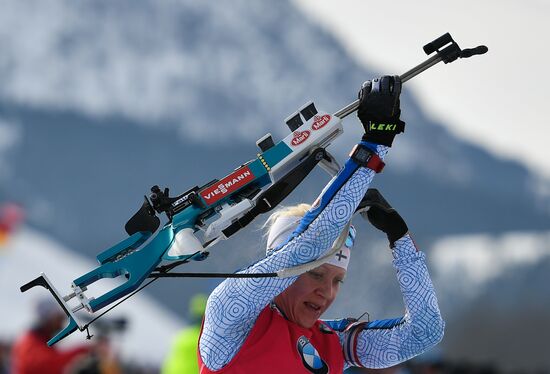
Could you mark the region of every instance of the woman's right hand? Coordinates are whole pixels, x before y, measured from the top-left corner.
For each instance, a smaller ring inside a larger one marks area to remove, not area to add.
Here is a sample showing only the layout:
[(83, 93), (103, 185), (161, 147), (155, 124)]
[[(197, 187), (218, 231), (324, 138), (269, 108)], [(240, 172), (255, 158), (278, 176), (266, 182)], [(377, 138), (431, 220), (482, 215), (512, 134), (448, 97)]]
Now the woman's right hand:
[(399, 76), (383, 76), (379, 78), (364, 82), (358, 94), (360, 103), (358, 109), (357, 114), (365, 130), (364, 141), (391, 147), (395, 135), (404, 132), (405, 122), (400, 120), (400, 105), (401, 81)]

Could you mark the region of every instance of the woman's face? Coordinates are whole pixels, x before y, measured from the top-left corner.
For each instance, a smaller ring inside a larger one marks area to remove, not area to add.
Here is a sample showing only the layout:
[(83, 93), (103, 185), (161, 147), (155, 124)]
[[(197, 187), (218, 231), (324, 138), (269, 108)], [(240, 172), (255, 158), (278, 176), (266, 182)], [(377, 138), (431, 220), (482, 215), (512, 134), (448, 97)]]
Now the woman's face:
[(282, 311), (288, 319), (305, 328), (310, 328), (330, 306), (338, 293), (340, 285), (343, 281), (346, 273), (345, 269), (329, 264), (324, 264), (316, 268), (299, 276), (295, 282), (279, 295), (275, 299), (275, 303)]

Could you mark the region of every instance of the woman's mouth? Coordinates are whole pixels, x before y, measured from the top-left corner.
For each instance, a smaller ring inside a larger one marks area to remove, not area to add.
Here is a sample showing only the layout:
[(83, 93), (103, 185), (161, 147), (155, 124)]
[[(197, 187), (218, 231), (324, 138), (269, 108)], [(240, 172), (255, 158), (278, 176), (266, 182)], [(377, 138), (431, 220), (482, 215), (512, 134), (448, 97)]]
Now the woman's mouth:
[(309, 302), (305, 302), (306, 307), (312, 311), (317, 313), (321, 311), (321, 306), (318, 305), (314, 303)]

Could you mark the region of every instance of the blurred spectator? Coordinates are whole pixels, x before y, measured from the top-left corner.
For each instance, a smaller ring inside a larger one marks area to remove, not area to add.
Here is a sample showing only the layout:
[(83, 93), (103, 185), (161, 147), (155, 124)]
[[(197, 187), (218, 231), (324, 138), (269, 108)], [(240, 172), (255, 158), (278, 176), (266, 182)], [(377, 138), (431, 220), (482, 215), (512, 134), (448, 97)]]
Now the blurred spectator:
[(6, 244), (12, 234), (19, 226), (22, 222), (24, 218), (24, 212), (23, 208), (18, 205), (14, 203), (4, 203), (0, 205), (0, 247)]
[(189, 307), (190, 321), (190, 326), (179, 333), (174, 339), (171, 350), (168, 355), (162, 368), (161, 374), (195, 374), (199, 372), (198, 367), (197, 355), (198, 345), (198, 340), (200, 333), (202, 320), (206, 306), (207, 296), (202, 294), (197, 294), (191, 299)]
[(16, 340), (12, 349), (11, 358), (11, 374), (61, 374), (71, 365), (90, 351), (90, 347), (83, 346), (64, 351), (59, 350), (53, 347), (47, 347), (47, 341), (63, 327), (66, 321), (66, 317), (58, 305), (50, 299), (38, 301), (35, 312), (35, 319), (30, 330), (26, 331)]
[(10, 344), (3, 341), (0, 341), (0, 374), (7, 374), (9, 371), (9, 360)]
[(111, 344), (111, 338), (114, 333), (122, 333), (126, 330), (127, 324), (126, 318), (111, 319), (103, 318), (96, 320), (94, 327), (94, 333), (93, 337), (94, 347), (93, 351), (83, 359), (78, 361), (71, 369), (71, 374), (120, 374), (124, 372), (125, 374), (142, 373), (138, 371), (123, 370), (122, 365), (116, 353)]

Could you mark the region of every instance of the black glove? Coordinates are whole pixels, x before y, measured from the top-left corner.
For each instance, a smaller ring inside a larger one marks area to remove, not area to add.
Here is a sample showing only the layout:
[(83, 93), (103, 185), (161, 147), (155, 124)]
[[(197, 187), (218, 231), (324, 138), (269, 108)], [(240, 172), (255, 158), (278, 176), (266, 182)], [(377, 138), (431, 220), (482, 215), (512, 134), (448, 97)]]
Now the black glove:
[(381, 76), (383, 77), (364, 82), (358, 96), (360, 102), (357, 113), (359, 118), (362, 123), (365, 130), (363, 140), (377, 144), (385, 145), (391, 147), (395, 135), (404, 132), (405, 122), (400, 120), (400, 102), (399, 98), (401, 90), (401, 81), (399, 76)]
[(399, 214), (384, 198), (377, 189), (370, 188), (360, 203), (357, 211), (359, 211), (363, 217), (366, 215), (369, 221), (372, 225), (386, 234), (390, 243), (390, 247), (393, 248), (396, 241), (402, 237), (408, 232), (408, 228), (404, 220)]

